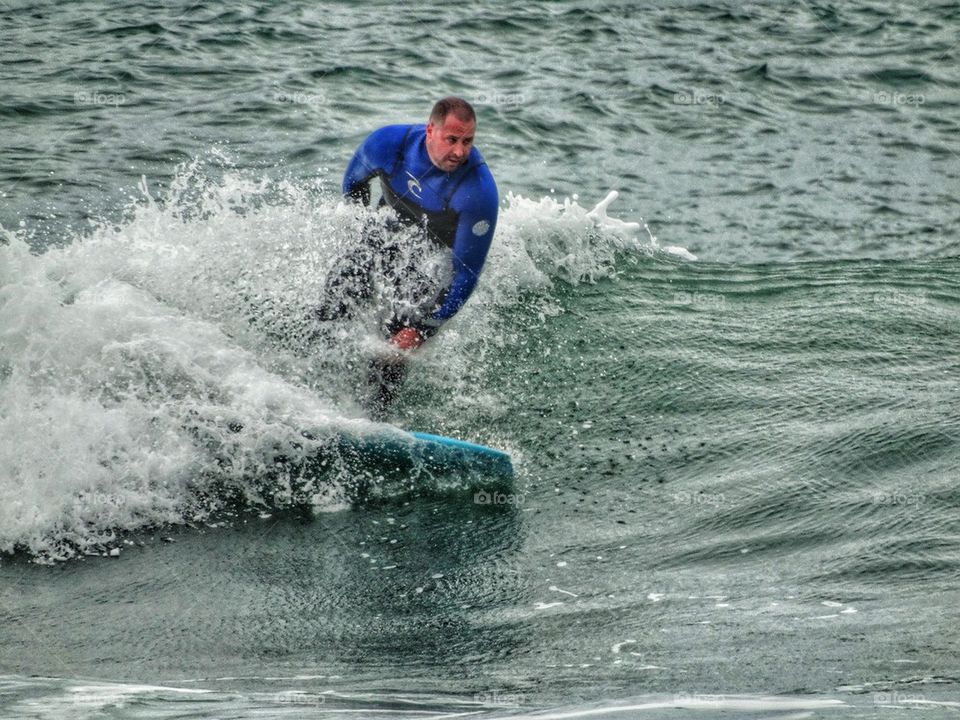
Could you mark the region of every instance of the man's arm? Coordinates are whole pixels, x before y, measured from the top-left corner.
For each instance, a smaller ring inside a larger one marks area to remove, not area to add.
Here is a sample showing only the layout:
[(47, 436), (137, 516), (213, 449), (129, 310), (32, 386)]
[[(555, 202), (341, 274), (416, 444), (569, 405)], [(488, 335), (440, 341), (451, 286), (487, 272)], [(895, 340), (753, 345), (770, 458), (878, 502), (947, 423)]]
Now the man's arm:
[(370, 205), (370, 181), (378, 174), (392, 169), (408, 126), (404, 125), (391, 125), (379, 129), (371, 133), (358, 148), (346, 169), (342, 185), (343, 196), (358, 201), (365, 205)]
[(440, 308), (422, 322), (426, 336), (434, 334), (441, 325), (455, 315), (467, 301), (474, 289), (481, 273), (496, 228), (499, 206), (499, 198), (495, 182), (485, 164), (477, 168), (475, 178), (461, 186), (451, 203), (452, 207), (459, 212), (459, 222), (452, 250), (453, 279)]

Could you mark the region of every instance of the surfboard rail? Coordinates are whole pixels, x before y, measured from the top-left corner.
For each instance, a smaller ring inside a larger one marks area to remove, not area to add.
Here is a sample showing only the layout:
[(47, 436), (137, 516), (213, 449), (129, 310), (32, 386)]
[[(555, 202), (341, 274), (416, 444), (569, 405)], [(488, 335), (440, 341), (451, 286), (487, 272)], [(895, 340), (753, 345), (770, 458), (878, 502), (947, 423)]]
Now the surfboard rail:
[(511, 456), (503, 451), (459, 439), (418, 431), (408, 432), (397, 427), (387, 432), (365, 433), (361, 435), (342, 435), (340, 441), (341, 450), (355, 456), (366, 464), (373, 464), (391, 469), (411, 469), (421, 468), (437, 472), (471, 472), (505, 479), (514, 477), (514, 470)]

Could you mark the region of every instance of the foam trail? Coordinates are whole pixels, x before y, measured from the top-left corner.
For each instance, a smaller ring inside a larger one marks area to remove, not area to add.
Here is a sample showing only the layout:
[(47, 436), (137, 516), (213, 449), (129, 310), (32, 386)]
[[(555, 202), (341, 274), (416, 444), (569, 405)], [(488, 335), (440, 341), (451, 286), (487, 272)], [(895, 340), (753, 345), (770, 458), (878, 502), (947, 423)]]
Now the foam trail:
[[(200, 522), (223, 510), (227, 502), (275, 508), (306, 501), (319, 508), (343, 506), (354, 477), (333, 467), (323, 478), (308, 472), (309, 459), (330, 451), (330, 439), (342, 433), (364, 434), (382, 428), (365, 419), (355, 400), (367, 359), (380, 345), (373, 314), (334, 327), (318, 328), (312, 314), (328, 270), (372, 215), (308, 185), (260, 179), (227, 170), (215, 181), (199, 160), (182, 168), (166, 197), (152, 198), (144, 181), (124, 223), (96, 225), (85, 235), (39, 255), (31, 253), (22, 234), (6, 233), (0, 248), (0, 552), (22, 549), (39, 558), (58, 559), (116, 542), (117, 533), (169, 523)], [(508, 197), (482, 283), (463, 311), (415, 361), (431, 366), (430, 381), (454, 384), (469, 381), (487, 353), (503, 351), (486, 340), (522, 295), (533, 293), (548, 314), (554, 282), (583, 283), (614, 274), (621, 254), (644, 249), (634, 234), (639, 226), (607, 216), (615, 192), (590, 211), (570, 199)], [(496, 389), (472, 386), (454, 395), (465, 403), (486, 397), (496, 406)]]

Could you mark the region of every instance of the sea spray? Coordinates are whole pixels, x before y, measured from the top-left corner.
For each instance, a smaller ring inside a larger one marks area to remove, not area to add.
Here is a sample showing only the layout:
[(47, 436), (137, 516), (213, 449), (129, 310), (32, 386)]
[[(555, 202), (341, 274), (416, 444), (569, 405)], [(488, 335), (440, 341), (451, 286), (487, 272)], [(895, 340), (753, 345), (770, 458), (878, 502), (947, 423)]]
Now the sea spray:
[[(117, 532), (209, 519), (229, 505), (274, 508), (304, 502), (318, 509), (341, 505), (355, 479), (333, 460), (321, 475), (311, 460), (329, 450), (337, 433), (362, 433), (374, 428), (354, 400), (367, 358), (380, 347), (372, 315), (321, 328), (313, 315), (327, 271), (374, 213), (318, 191), (316, 186), (263, 180), (229, 169), (213, 179), (200, 162), (184, 165), (166, 194), (155, 198), (144, 180), (122, 223), (102, 223), (41, 254), (32, 253), (21, 235), (7, 232), (0, 256), (0, 551), (22, 549), (40, 559), (56, 559), (114, 542)], [(483, 278), (469, 304), (414, 361), (414, 381), (451, 390), (456, 408), (486, 412), (502, 404), (497, 387), (482, 385), (486, 360), (508, 350), (517, 338), (504, 333), (504, 320), (519, 303), (539, 305), (541, 322), (557, 311), (551, 287), (612, 276), (623, 253), (644, 250), (632, 227), (570, 201), (533, 200), (509, 194)]]

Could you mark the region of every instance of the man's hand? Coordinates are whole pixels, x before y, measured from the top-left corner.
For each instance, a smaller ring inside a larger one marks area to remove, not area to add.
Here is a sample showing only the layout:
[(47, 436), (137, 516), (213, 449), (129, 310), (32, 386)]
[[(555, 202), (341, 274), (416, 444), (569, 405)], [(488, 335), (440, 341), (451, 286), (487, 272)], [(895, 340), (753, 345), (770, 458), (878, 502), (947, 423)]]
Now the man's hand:
[(389, 342), (401, 350), (412, 350), (420, 346), (424, 341), (423, 335), (413, 327), (405, 327), (392, 336)]

